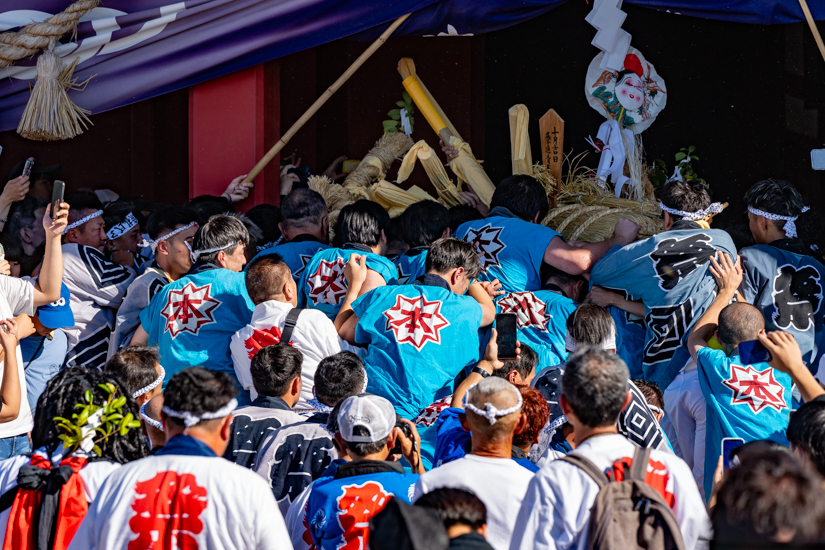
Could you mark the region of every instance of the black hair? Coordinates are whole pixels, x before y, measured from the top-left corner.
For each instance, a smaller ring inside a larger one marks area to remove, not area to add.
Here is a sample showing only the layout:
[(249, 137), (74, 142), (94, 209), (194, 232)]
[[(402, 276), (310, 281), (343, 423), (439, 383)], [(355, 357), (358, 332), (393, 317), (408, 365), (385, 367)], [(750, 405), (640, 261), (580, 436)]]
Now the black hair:
[(74, 223), (84, 217), (83, 211), (92, 210), (96, 211), (102, 208), (101, 202), (97, 196), (93, 191), (86, 189), (82, 189), (65, 193), (64, 197), (64, 201), (70, 205), (68, 220), (69, 224)]
[(262, 236), (257, 246), (268, 245), (277, 241), (281, 236), (281, 232), (278, 225), (281, 221), (281, 209), (276, 206), (269, 204), (260, 204), (255, 206), (246, 212), (246, 216), (261, 230)]
[(145, 346), (130, 346), (120, 350), (107, 361), (104, 367), (104, 371), (118, 378), (128, 390), (130, 395), (154, 382), (158, 377), (156, 365), (160, 364), (160, 355), (157, 348)]
[(825, 491), (822, 487), (822, 479), (787, 450), (765, 450), (740, 454), (740, 464), (733, 467), (727, 472), (717, 492), (717, 503), (710, 513), (714, 535), (714, 542), (739, 544), (743, 547), (756, 547), (781, 535), (793, 535), (792, 544), (796, 545), (813, 543), (821, 540), (825, 526)]
[(586, 296), (588, 291), (588, 287), (587, 280), (581, 275), (573, 275), (558, 269), (543, 262), (540, 271), (540, 278), (544, 284), (556, 284), (554, 285), (573, 288), (572, 285), (579, 281), (583, 283), (579, 288), (579, 295), (575, 296), (567, 296), (576, 302), (582, 302)]
[(658, 408), (664, 410), (664, 405), (663, 392), (656, 383), (641, 379), (634, 379), (632, 381), (640, 391), (644, 397), (647, 404)]
[(477, 209), (465, 204), (464, 204), (454, 206), (449, 209), (449, 226), (451, 230), (451, 234), (455, 234), (460, 226), (465, 223), (471, 221), (478, 220), (483, 218), (482, 214)]
[(742, 342), (755, 340), (759, 331), (765, 328), (764, 316), (760, 310), (751, 304), (735, 302), (726, 306), (719, 314), (718, 327), (720, 343), (736, 346)]
[[(385, 437), (380, 440), (373, 442), (351, 442), (344, 440), (347, 448), (350, 452), (358, 457), (362, 457), (377, 453), (383, 450), (387, 445), (388, 437)], [(353, 427), (353, 436), (370, 436), (369, 430), (366, 427), (358, 425)]]
[(295, 189), (281, 202), (281, 217), (283, 226), (287, 229), (291, 227), (301, 227), (320, 224), (323, 217), (328, 214), (327, 204), (319, 193), (309, 188), (303, 188), (299, 189)]
[[(61, 370), (49, 382), (38, 400), (34, 420), (34, 427), (31, 433), (33, 448), (46, 447), (50, 454), (54, 452), (62, 442), (58, 437), (61, 433), (54, 419), (56, 417), (71, 418), (77, 411), (74, 405), (86, 402), (83, 395), (91, 390), (95, 404), (104, 404), (110, 395), (98, 385), (112, 383), (117, 389), (116, 398), (126, 397), (126, 401), (121, 410), (124, 415), (131, 413), (134, 418), (139, 418), (139, 408), (128, 390), (120, 380), (108, 373), (80, 367), (68, 367)], [(123, 464), (147, 456), (149, 451), (144, 437), (139, 429), (130, 429), (124, 437), (116, 434), (97, 444), (101, 450), (103, 459)]]
[(132, 213), (133, 209), (133, 205), (131, 203), (118, 200), (106, 205), (102, 213), (106, 231), (111, 230), (114, 226), (124, 222), (129, 213)]
[(449, 210), (444, 206), (436, 202), (428, 200), (423, 200), (408, 207), (399, 217), (404, 233), (404, 240), (411, 247), (428, 246), (443, 236), (444, 230), (448, 228), (450, 221)]
[(236, 212), (231, 202), (224, 197), (208, 195), (201, 195), (191, 199), (183, 205), (193, 210), (198, 214), (200, 220), (207, 220), (216, 215), (226, 214)]
[(609, 312), (604, 308), (595, 304), (587, 303), (578, 306), (568, 318), (566, 324), (567, 332), (577, 345), (584, 345), (599, 346), (613, 334), (615, 334), (615, 324)]
[(291, 274), (288, 267), (279, 254), (271, 253), (254, 259), (248, 266), (245, 273), (245, 283), (248, 295), (253, 304), (257, 305), (280, 293), (283, 286)]
[(8, 217), (8, 222), (5, 226), (3, 233), (7, 233), (17, 240), (21, 240), (20, 231), (24, 228), (32, 230), (35, 224), (43, 219), (38, 220), (35, 214), (36, 210), (45, 207), (48, 203), (32, 196), (27, 196), (20, 201), (13, 203), (10, 209)]
[(466, 525), (475, 530), (479, 529), (487, 523), (487, 509), (483, 502), (473, 493), (464, 489), (448, 488), (439, 488), (422, 495), (413, 505), (431, 508), (436, 512), (446, 528), (457, 524)]
[(21, 242), (20, 237), (18, 236), (11, 235), (3, 231), (0, 235), (0, 244), (2, 244), (5, 257), (6, 260), (10, 262), (22, 262), (25, 258), (25, 254)]
[[(248, 231), (241, 221), (231, 215), (217, 215), (212, 217), (200, 227), (193, 240), (192, 250), (206, 250), (226, 246), (224, 250), (227, 255), (234, 254), (237, 243), (242, 243), (248, 248), (250, 240)], [(199, 257), (200, 261), (214, 263), (220, 250), (207, 254), (203, 254)]]
[(538, 213), (538, 222), (542, 221), (549, 211), (549, 202), (547, 194), (541, 183), (530, 175), (513, 175), (504, 179), (497, 185), (490, 204), (490, 208), (501, 207), (507, 208), (511, 213), (525, 221), (532, 221)]
[(456, 268), (463, 268), (468, 279), (472, 280), (479, 276), (481, 268), (478, 255), (471, 243), (451, 237), (438, 239), (430, 245), (425, 262), (425, 272), (444, 274)]
[(493, 371), (493, 375), (502, 378), (506, 378), (511, 371), (516, 370), (521, 377), (525, 379), (535, 372), (536, 365), (538, 364), (538, 357), (535, 351), (529, 346), (521, 341), (519, 358), (517, 360), (506, 362), (504, 367)]
[[(696, 181), (678, 181), (674, 180), (665, 184), (657, 193), (659, 199), (666, 207), (685, 212), (691, 213), (708, 208), (711, 203), (711, 198), (707, 187), (703, 184)], [(674, 221), (682, 220), (682, 217), (670, 214)]]
[[(236, 385), (228, 374), (223, 372), (210, 370), (202, 367), (189, 367), (173, 375), (168, 382), (163, 394), (165, 407), (180, 413), (188, 412), (196, 416), (200, 416), (205, 413), (218, 411), (237, 395), (238, 391)], [(183, 426), (183, 419), (168, 416), (168, 421)], [(203, 420), (198, 425), (211, 421), (211, 420)]]
[(791, 445), (802, 450), (811, 461), (821, 475), (825, 476), (825, 401), (812, 401), (804, 404), (790, 416), (790, 420), (787, 430), (787, 438)]
[(739, 224), (725, 228), (724, 231), (727, 232), (733, 242), (736, 249), (739, 250), (754, 245), (755, 243), (753, 236), (748, 225), (749, 224)]
[(157, 238), (168, 233), (181, 226), (186, 226), (193, 222), (198, 223), (199, 219), (197, 213), (193, 210), (189, 208), (178, 206), (167, 206), (156, 211), (149, 216), (147, 224), (147, 232), (151, 240), (157, 240)]
[(347, 398), (362, 393), (366, 374), (363, 362), (358, 355), (349, 351), (342, 351), (323, 359), (318, 363), (314, 377), (316, 399), (325, 405), (332, 407), (336, 406)]
[(611, 426), (616, 423), (627, 395), (629, 375), (626, 365), (618, 355), (596, 347), (583, 347), (569, 357), (562, 378), (562, 393), (576, 417), (586, 426), (593, 428)]
[[(797, 189), (788, 181), (775, 179), (767, 179), (754, 184), (746, 193), (744, 199), (748, 206), (769, 213), (788, 217), (800, 216), (805, 205), (803, 198)], [(786, 222), (785, 220), (769, 220), (781, 229)]]
[(232, 213), (231, 216), (241, 221), (245, 228), (246, 228), (249, 235), (249, 240), (247, 244), (247, 254), (251, 259), (257, 252), (257, 248), (258, 244), (262, 244), (264, 236), (262, 231), (247, 215), (236, 213)]
[(267, 346), (259, 350), (252, 359), (250, 370), (254, 388), (258, 394), (273, 397), (280, 397), (289, 391), (290, 386), (296, 377), (300, 377), (303, 360), (303, 354), (296, 348), (286, 343)]
[(403, 214), (401, 215), (390, 219), (390, 223), (385, 233), (388, 245), (392, 243), (403, 245), (398, 247), (406, 250), (409, 246), (407, 242), (407, 233), (405, 229), (403, 219), (402, 221)]
[(361, 244), (372, 247), (380, 244), (382, 231), (386, 232), (390, 224), (390, 216), (378, 203), (364, 199), (362, 199), (341, 209), (335, 227), (334, 246), (340, 247), (347, 243)]

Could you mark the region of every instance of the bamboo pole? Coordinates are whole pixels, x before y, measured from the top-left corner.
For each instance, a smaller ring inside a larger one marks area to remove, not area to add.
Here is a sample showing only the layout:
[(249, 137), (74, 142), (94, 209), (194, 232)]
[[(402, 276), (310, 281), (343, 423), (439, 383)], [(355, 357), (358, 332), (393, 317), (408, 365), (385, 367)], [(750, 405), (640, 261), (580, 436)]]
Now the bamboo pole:
[(825, 59), (825, 44), (816, 24), (812, 14), (807, 4), (806, 0), (799, 0), (800, 5), (805, 16), (818, 47), (824, 59)]
[(251, 183), (265, 167), (283, 148), (300, 129), (320, 108), (361, 66), (377, 49), (381, 47), (388, 38), (411, 14), (407, 13), (395, 20), (356, 60), (308, 109), (289, 129), (279, 140), (253, 168), (242, 183)]

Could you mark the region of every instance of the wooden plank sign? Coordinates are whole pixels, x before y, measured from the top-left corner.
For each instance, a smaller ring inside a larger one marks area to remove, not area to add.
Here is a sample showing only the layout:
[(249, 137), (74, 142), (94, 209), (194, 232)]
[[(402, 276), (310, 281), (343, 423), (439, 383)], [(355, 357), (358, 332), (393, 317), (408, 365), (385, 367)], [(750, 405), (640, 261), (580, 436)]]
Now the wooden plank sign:
[[(563, 154), (564, 126), (564, 120), (558, 115), (554, 109), (550, 109), (539, 119), (539, 125), (541, 134), (542, 152), (542, 162), (545, 167), (549, 168), (551, 175), (555, 178), (557, 187), (556, 195), (558, 195), (561, 185)], [(553, 202), (555, 207), (555, 196)]]

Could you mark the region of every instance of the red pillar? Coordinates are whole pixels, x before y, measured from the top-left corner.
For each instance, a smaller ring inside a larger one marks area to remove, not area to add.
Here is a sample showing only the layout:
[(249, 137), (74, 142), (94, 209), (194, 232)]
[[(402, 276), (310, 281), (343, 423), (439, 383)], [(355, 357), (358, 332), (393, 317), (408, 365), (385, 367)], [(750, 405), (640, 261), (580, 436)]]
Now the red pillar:
[[(191, 87), (189, 106), (189, 197), (205, 194), (220, 195), (234, 177), (248, 172), (278, 138), (280, 122), (277, 63), (259, 65)], [(236, 205), (240, 212), (263, 202), (278, 203), (278, 175), (279, 157), (275, 158), (254, 182), (255, 186), (248, 199)]]

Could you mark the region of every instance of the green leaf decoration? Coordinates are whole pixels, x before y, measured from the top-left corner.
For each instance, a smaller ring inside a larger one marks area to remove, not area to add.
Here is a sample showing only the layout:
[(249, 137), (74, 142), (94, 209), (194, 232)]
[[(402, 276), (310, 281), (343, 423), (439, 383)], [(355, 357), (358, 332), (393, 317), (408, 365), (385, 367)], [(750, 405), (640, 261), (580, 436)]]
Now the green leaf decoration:
[(403, 93), (402, 91), (402, 96), (405, 102), (410, 104), (413, 103), (411, 96), (405, 91)]
[(398, 129), (394, 127), (390, 128), (385, 128), (385, 133), (390, 134), (399, 132), (398, 131)]
[(684, 160), (687, 156), (685, 153), (680, 152), (675, 155), (675, 160), (678, 161)]
[(400, 109), (392, 109), (394, 110), (390, 110), (387, 114), (391, 119), (396, 120), (400, 120), (401, 116), (400, 113)]
[[(96, 444), (93, 448), (93, 452), (97, 454), (98, 456), (102, 456), (102, 452), (101, 448), (97, 445)], [(126, 434), (121, 434), (124, 435)]]
[(400, 108), (405, 108), (407, 104), (403, 101), (399, 101), (395, 104)]

